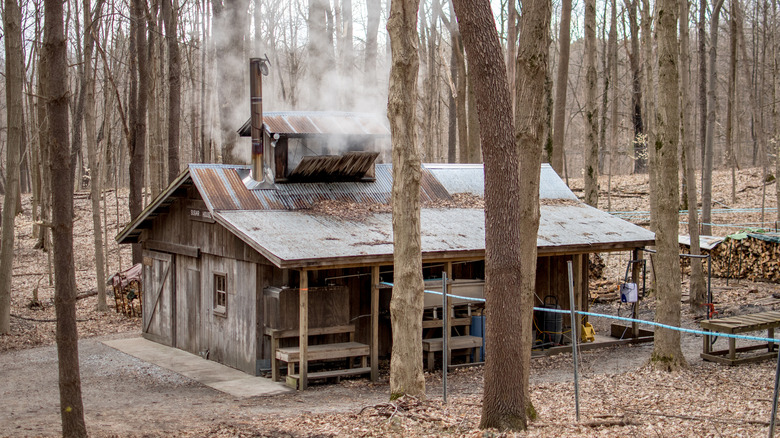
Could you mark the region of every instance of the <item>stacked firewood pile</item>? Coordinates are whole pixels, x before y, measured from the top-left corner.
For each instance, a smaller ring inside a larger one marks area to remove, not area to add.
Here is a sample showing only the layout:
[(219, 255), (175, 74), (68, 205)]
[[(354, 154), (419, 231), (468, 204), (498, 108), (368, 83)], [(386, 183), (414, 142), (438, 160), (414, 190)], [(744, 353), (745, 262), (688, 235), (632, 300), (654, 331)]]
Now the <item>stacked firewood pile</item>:
[(140, 317), (142, 314), (142, 302), (143, 298), (142, 279), (142, 268), (140, 263), (124, 271), (117, 273), (108, 280), (112, 286), (114, 295), (116, 312), (131, 317)]
[[(738, 279), (747, 279), (751, 281), (761, 281), (780, 282), (780, 244), (774, 236), (766, 236), (754, 234), (749, 234), (745, 238), (737, 240), (728, 238), (711, 250), (702, 250), (702, 254), (710, 254), (712, 259), (712, 275), (716, 277)], [(686, 269), (689, 265), (688, 259), (683, 258)], [(690, 248), (682, 246), (683, 252), (688, 253)], [(707, 268), (705, 263), (705, 275)]]

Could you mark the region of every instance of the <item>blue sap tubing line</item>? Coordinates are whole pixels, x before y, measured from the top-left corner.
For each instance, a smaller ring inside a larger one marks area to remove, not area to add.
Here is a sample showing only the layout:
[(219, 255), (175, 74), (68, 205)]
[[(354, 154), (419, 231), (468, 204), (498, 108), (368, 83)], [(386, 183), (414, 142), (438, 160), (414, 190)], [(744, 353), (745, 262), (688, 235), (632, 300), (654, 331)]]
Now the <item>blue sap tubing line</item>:
[[(722, 333), (690, 329), (649, 321), (611, 315), (607, 315), (584, 311), (576, 311), (577, 314), (596, 317), (600, 317), (622, 321), (639, 323), (668, 329), (686, 333), (718, 337), (739, 339), (780, 344), (780, 339)], [(533, 310), (555, 313), (569, 314), (571, 310), (564, 310), (538, 307), (534, 307)], [(471, 301), (484, 303), (486, 299), (461, 296), (448, 294), (449, 297)], [(424, 290), (424, 292), (433, 294), (442, 295), (442, 292)], [(393, 284), (388, 282), (381, 282), (381, 284), (393, 287)]]

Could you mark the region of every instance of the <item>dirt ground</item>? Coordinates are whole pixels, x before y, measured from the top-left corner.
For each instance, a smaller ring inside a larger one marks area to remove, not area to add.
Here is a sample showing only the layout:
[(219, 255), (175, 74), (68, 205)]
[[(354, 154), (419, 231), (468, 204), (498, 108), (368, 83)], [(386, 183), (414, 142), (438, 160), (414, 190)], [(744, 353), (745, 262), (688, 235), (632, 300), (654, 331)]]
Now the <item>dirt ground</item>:
[[(448, 404), (442, 402), (441, 371), (426, 374), (427, 400), (407, 398), (388, 403), (389, 387), (385, 368), (378, 383), (362, 379), (316, 384), (304, 392), (279, 396), (236, 399), (173, 373), (119, 352), (102, 344), (101, 340), (139, 335), (140, 320), (95, 311), (95, 296), (79, 300), (80, 366), (87, 425), (91, 436), (258, 436), (283, 437), (366, 436), (485, 436), (478, 428), (482, 402), (482, 367), (459, 369), (449, 373)], [(767, 433), (776, 363), (771, 361), (731, 368), (704, 362), (699, 357), (702, 341), (697, 335), (682, 335), (682, 347), (690, 367), (668, 375), (644, 366), (653, 348), (650, 344), (617, 347), (581, 352), (580, 383), (581, 421), (575, 420), (572, 354), (532, 359), (532, 401), (539, 415), (524, 436), (757, 436)], [(48, 284), (47, 254), (33, 248), (29, 198), (24, 198), (24, 213), (17, 218), (12, 305), (12, 334), (0, 336), (0, 436), (54, 436), (60, 433), (56, 351), (54, 341), (52, 289)], [(716, 304), (722, 315), (749, 313), (780, 308), (777, 284), (712, 280)], [(77, 281), (80, 294), (96, 289), (89, 201), (84, 194), (77, 194), (75, 232)], [(714, 198), (737, 208), (761, 206), (760, 169), (740, 171), (737, 203), (730, 203), (730, 175), (717, 173)], [(647, 181), (639, 177), (613, 177), (612, 210), (632, 211), (647, 210)], [(129, 248), (118, 249), (112, 238), (126, 221), (126, 193), (116, 202), (113, 192), (107, 195), (110, 272), (129, 267)], [(622, 277), (628, 254), (605, 255), (605, 279), (600, 289), (613, 289)], [(592, 304), (592, 311), (626, 317), (630, 310), (614, 301)], [(715, 217), (723, 223), (753, 223), (761, 218), (756, 212), (736, 217)], [(653, 320), (653, 301), (651, 297), (640, 304), (640, 318)], [(683, 302), (683, 327), (699, 327)], [(605, 334), (610, 321), (593, 318), (598, 333)], [(767, 207), (775, 207), (774, 184), (767, 187)], [(36, 288), (42, 307), (27, 307)], [(572, 187), (581, 187), (581, 181), (572, 180)]]

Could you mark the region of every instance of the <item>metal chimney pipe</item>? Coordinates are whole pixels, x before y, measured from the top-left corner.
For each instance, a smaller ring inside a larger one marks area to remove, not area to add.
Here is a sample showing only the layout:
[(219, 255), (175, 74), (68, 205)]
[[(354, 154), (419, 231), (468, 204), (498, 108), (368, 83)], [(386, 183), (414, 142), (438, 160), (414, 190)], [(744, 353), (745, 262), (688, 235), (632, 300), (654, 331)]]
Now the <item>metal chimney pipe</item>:
[(263, 120), (262, 97), (262, 72), (263, 64), (265, 60), (260, 58), (250, 58), (250, 87), (251, 109), (251, 130), (252, 152), (251, 162), (252, 168), (252, 178), (256, 181), (262, 182), (264, 180), (263, 161), (263, 134), (262, 130)]

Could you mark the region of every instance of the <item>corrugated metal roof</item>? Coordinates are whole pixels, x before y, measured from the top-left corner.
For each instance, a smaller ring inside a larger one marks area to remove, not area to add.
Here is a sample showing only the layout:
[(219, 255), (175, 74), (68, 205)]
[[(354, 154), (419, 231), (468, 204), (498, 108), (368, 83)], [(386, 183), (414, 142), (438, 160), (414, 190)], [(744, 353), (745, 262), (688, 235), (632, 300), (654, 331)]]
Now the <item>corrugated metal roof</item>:
[[(311, 208), (316, 202), (327, 200), (358, 202), (371, 202), (385, 204), (390, 203), (392, 187), (392, 169), (390, 164), (377, 164), (375, 168), (375, 182), (321, 182), (277, 184), (273, 190), (248, 190), (242, 179), (249, 175), (250, 166), (203, 164), (190, 164), (190, 170), (193, 180), (210, 210), (214, 211), (233, 210), (294, 210)], [(452, 199), (449, 193), (428, 170), (423, 168), (421, 180), (421, 201), (426, 202), (434, 202)]]
[[(363, 113), (330, 111), (316, 112), (291, 111), (289, 112), (264, 112), (263, 117), (264, 130), (272, 135), (277, 133), (281, 135), (294, 136), (317, 135), (366, 135), (389, 136), (390, 132), (385, 116), (372, 113)], [(238, 131), (241, 136), (251, 136), (251, 118)]]
[[(174, 191), (184, 184), (194, 184), (215, 219), (278, 266), (287, 267), (354, 265), (363, 263), (392, 262), (392, 216), (388, 213), (374, 213), (359, 221), (342, 219), (307, 210), (316, 202), (326, 200), (390, 203), (392, 187), (392, 167), (386, 164), (376, 165), (376, 180), (372, 182), (304, 183), (277, 184), (274, 189), (248, 189), (244, 182), (250, 171), (249, 166), (191, 164), (143, 213), (124, 229), (116, 239), (121, 243), (137, 241), (142, 229), (151, 227), (151, 220), (173, 202)], [(648, 245), (654, 243), (654, 234), (645, 229), (579, 202), (548, 165), (542, 167), (541, 174), (542, 187), (541, 218), (537, 243), (541, 254), (582, 253), (626, 249)], [(484, 211), (480, 209), (442, 208), (425, 208), (421, 211), (423, 252), (428, 260), (484, 257)], [(477, 189), (482, 185), (481, 165), (429, 166), (422, 168), (421, 197), (423, 201), (451, 200), (447, 187), (457, 193), (456, 187), (465, 187), (471, 193), (481, 193)]]
[[(392, 237), (392, 215), (388, 213), (375, 213), (361, 221), (347, 220), (327, 215), (293, 211), (223, 211), (215, 214), (216, 219), (280, 267), (356, 264), (358, 260), (375, 262), (392, 261), (393, 252)], [(557, 205), (542, 205), (540, 227), (537, 241), (540, 255), (625, 249), (653, 243), (654, 233), (586, 205), (561, 204)], [(484, 211), (480, 209), (425, 209), (421, 211), (421, 239), (424, 259), (436, 259), (444, 256), (484, 257)]]
[[(425, 166), (451, 194), (460, 193), (468, 193), (484, 197), (484, 173), (482, 164), (425, 164)], [(578, 200), (576, 196), (565, 184), (549, 164), (542, 164), (540, 172), (540, 199), (563, 199)]]

